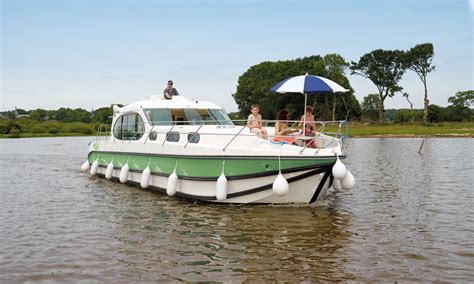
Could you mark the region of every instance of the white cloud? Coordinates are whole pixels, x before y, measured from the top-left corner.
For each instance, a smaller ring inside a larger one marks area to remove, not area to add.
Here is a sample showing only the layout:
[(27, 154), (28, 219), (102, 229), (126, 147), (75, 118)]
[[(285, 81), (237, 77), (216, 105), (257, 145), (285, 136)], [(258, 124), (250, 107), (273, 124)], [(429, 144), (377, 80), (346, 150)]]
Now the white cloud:
[(474, 0), (468, 0), (469, 2), (470, 7), (471, 11), (474, 11)]

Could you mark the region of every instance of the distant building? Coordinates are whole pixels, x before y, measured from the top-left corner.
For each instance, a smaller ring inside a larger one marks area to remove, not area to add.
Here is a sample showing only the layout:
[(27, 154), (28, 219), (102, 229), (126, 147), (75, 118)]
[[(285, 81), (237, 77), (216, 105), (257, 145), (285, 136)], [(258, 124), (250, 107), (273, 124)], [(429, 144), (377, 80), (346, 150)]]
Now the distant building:
[(15, 112), (14, 110), (15, 118), (15, 119), (24, 118), (24, 117), (28, 117), (30, 115), (27, 113), (19, 114), (18, 110), (15, 106)]

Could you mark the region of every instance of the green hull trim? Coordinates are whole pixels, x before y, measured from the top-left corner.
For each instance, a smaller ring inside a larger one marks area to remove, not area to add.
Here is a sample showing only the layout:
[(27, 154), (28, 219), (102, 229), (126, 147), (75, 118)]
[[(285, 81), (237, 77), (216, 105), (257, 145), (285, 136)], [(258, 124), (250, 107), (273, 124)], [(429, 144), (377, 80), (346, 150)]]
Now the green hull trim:
[[(170, 175), (174, 170), (177, 163), (176, 174), (181, 177), (200, 177), (213, 179), (217, 179), (222, 172), (224, 162), (225, 160), (224, 173), (227, 177), (261, 175), (267, 173), (269, 174), (279, 170), (279, 162), (278, 157), (253, 158), (251, 157), (227, 157), (223, 156), (217, 157), (186, 157), (150, 155), (135, 153), (118, 153), (91, 151), (88, 158), (90, 164), (97, 160), (100, 166), (106, 167), (113, 159), (113, 164), (115, 168), (120, 168), (128, 162), (130, 170), (137, 171), (142, 171), (149, 165), (151, 172), (166, 175)], [(281, 171), (288, 172), (298, 169), (309, 169), (316, 168), (321, 166), (335, 164), (336, 157), (316, 157), (314, 158), (287, 158), (281, 159)]]

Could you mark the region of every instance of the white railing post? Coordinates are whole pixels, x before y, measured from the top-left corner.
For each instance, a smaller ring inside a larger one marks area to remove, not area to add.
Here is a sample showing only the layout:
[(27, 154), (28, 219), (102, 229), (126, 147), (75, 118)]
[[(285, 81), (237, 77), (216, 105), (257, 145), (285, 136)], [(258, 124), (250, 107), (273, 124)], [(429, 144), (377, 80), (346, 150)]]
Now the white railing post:
[(226, 151), (225, 150), (234, 140), (247, 126), (248, 125), (244, 125), (242, 129), (236, 134), (234, 136), (225, 146), (222, 150), (222, 151)]

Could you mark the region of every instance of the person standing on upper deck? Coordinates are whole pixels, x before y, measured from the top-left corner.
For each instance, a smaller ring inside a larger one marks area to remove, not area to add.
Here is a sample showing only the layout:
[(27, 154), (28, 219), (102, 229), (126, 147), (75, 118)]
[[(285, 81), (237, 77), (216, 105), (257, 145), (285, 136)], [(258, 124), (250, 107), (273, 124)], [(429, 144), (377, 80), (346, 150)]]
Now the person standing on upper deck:
[(163, 93), (165, 99), (172, 99), (172, 96), (179, 96), (179, 94), (177, 90), (173, 86), (173, 81), (169, 79), (167, 89), (166, 87)]

